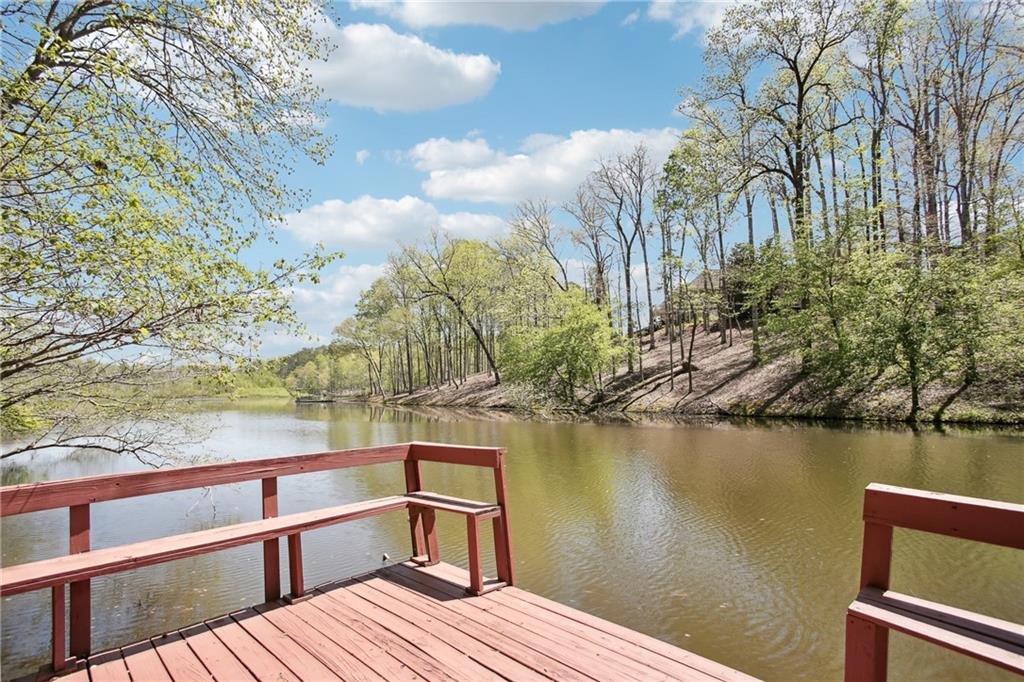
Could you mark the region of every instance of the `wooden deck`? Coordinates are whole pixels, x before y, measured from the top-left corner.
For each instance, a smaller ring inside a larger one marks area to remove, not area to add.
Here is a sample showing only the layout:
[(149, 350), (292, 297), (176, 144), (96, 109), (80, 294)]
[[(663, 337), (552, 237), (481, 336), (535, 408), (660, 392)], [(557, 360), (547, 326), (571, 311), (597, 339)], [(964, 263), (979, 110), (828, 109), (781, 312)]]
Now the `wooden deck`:
[(751, 680), (749, 676), (661, 641), (511, 586), (480, 596), (467, 596), (468, 572), (443, 563), (425, 568), (408, 562), (359, 577), (318, 587), (303, 601), (262, 605), (88, 658), (87, 666), (59, 679), (71, 681), (146, 680), (440, 680), (446, 682), (474, 680)]
[[(58, 508), (68, 509), (68, 554), (0, 569), (0, 596), (47, 589), (51, 592), (51, 663), (40, 676), (45, 679), (65, 670), (72, 681), (132, 680), (438, 680), (742, 680), (749, 676), (652, 638), (516, 588), (503, 448), (414, 442), (362, 448), (0, 487), (0, 517)], [(1024, 505), (871, 484), (865, 492), (861, 590), (846, 613), (846, 682), (886, 682), (889, 630), (895, 630), (1024, 675), (1024, 627), (889, 590), (893, 529), (900, 527), (1024, 550)], [(101, 654), (91, 653), (91, 579), (252, 543), (263, 543), (264, 604)], [(91, 506), (117, 499), (257, 480), (261, 483), (262, 519), (110, 547), (93, 548), (91, 542)], [(304, 586), (302, 534), (310, 530), (396, 511), (409, 515), (411, 561), (308, 591)], [(387, 463), (402, 463), (405, 493), (279, 516), (278, 477)], [(494, 501), (465, 500), (426, 489), (421, 462), (491, 469), (494, 486)], [(465, 521), (469, 572), (441, 563), (435, 513), (462, 515)], [(479, 525), (491, 521), (496, 578), (484, 577)], [(282, 600), (279, 541), (286, 538), (290, 593)]]

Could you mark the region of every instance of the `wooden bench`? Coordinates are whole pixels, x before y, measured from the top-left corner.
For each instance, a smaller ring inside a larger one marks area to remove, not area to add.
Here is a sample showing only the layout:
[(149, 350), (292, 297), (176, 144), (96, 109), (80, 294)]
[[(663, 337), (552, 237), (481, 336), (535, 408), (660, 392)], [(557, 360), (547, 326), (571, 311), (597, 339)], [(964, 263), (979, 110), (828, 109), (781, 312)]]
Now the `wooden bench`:
[(1024, 550), (1024, 505), (1013, 504), (909, 489), (873, 483), (865, 491), (864, 516), (865, 523), (860, 592), (847, 611), (846, 632), (845, 679), (849, 682), (882, 682), (887, 676), (888, 631), (895, 630), (1024, 675), (1024, 626), (892, 591), (889, 588), (893, 527), (901, 527)]
[[(506, 501), (503, 449), (422, 443), (396, 445), (275, 458), (49, 482), (0, 488), (0, 517), (69, 506), (70, 554), (0, 569), (0, 597), (47, 588), (52, 589), (53, 647), (52, 665), (56, 672), (66, 667), (64, 607), (65, 585), (70, 584), (70, 654), (81, 659), (90, 655), (90, 579), (261, 541), (264, 545), (265, 600), (269, 602), (281, 597), (278, 540), (287, 536), (291, 593), (285, 598), (294, 601), (304, 597), (301, 532), (400, 510), (408, 510), (414, 561), (426, 566), (440, 561), (435, 525), (436, 511), (465, 515), (470, 566), (470, 594), (481, 594), (513, 583), (510, 537)], [(122, 498), (257, 479), (262, 481), (263, 519), (102, 549), (90, 548), (90, 504)], [(277, 483), (278, 476), (397, 461), (404, 462), (406, 494), (286, 515), (278, 516)], [(496, 503), (461, 499), (423, 490), (421, 461), (489, 467), (494, 471)], [(479, 522), (493, 520), (497, 578), (489, 581), (483, 577), (479, 543)]]

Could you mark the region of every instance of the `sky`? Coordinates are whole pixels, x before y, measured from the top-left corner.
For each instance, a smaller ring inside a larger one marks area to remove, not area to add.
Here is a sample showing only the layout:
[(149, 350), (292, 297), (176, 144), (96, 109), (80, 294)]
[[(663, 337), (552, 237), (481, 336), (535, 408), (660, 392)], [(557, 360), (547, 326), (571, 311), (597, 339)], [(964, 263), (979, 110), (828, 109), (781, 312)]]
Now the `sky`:
[(300, 163), (290, 180), (310, 193), (307, 202), (288, 214), (276, 244), (262, 246), (253, 256), (258, 262), (296, 256), (319, 242), (346, 255), (323, 271), (320, 285), (301, 284), (291, 292), (295, 309), (309, 334), (298, 336), (271, 332), (265, 336), (261, 354), (269, 358), (328, 341), (333, 327), (352, 313), (360, 292), (383, 273), (387, 257), (401, 243), (417, 243), (437, 227), (454, 236), (488, 238), (507, 230), (505, 220), (518, 200), (546, 198), (558, 205), (602, 159), (645, 142), (660, 166), (687, 122), (675, 112), (681, 88), (696, 85), (701, 74), (704, 31), (720, 19), (727, 2), (564, 3), (382, 2), (358, 0), (333, 5), (333, 18), (320, 28), (336, 47), (325, 61), (313, 67), (313, 77), (329, 99), (324, 130), (337, 140), (327, 164)]

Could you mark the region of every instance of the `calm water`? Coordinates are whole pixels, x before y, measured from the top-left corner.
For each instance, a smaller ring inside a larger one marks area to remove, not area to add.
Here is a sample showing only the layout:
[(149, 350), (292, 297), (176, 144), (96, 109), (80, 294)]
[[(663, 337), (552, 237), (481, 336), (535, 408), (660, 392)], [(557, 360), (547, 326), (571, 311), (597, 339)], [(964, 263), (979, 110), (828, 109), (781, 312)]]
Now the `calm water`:
[[(212, 429), (201, 447), (189, 447), (183, 455), (252, 458), (416, 439), (507, 446), (514, 550), (520, 586), (760, 676), (773, 679), (841, 679), (844, 609), (856, 592), (860, 546), (862, 489), (872, 481), (1024, 503), (1024, 437), (1018, 432), (925, 432), (793, 425), (703, 424), (545, 423), (440, 410), (425, 412), (347, 406), (235, 405), (196, 416)], [(258, 602), (262, 598), (261, 548), (251, 546), (94, 580), (93, 627), (95, 650), (159, 633)], [(895, 589), (1024, 623), (1024, 553), (897, 530), (893, 576)], [(260, 517), (259, 482), (97, 504), (93, 508), (93, 547), (104, 547)], [(408, 555), (408, 525), (400, 513), (308, 533), (304, 537), (306, 581), (310, 585), (376, 568), (385, 552), (396, 559)], [(282, 514), (402, 492), (401, 465), (389, 464), (281, 479)], [(49, 654), (49, 592), (36, 592), (2, 601), (3, 677), (10, 678), (45, 663)], [(995, 669), (894, 633), (890, 647), (891, 679), (1011, 679)], [(3, 519), (2, 556), (4, 566), (67, 552), (66, 510)], [(93, 453), (32, 457), (4, 464), (5, 484), (83, 476), (141, 468), (134, 460)], [(487, 471), (425, 464), (426, 486), (441, 492), (478, 499), (494, 499)], [(466, 566), (463, 520), (439, 514), (442, 558)]]

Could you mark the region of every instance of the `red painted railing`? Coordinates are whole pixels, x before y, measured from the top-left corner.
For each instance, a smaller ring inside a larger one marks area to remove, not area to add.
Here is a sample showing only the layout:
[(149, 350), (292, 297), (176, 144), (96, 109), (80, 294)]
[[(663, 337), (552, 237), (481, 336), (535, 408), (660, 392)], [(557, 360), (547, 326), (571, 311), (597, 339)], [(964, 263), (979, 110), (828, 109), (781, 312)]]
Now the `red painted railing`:
[[(0, 517), (65, 507), (69, 509), (69, 556), (0, 569), (0, 594), (6, 595), (50, 587), (52, 594), (53, 669), (61, 670), (69, 663), (65, 650), (65, 584), (70, 584), (70, 623), (69, 652), (74, 659), (91, 655), (91, 578), (244, 544), (263, 542), (264, 597), (269, 602), (281, 597), (278, 539), (287, 536), (292, 600), (303, 597), (301, 533), (315, 528), (400, 509), (408, 509), (414, 561), (426, 565), (440, 561), (435, 524), (435, 510), (457, 512), (467, 517), (471, 591), (476, 594), (514, 583), (503, 448), (463, 446), (418, 442), (273, 458), (0, 487)], [(245, 523), (98, 551), (90, 546), (90, 510), (92, 504), (131, 497), (248, 481), (261, 479), (263, 520)], [(404, 462), (406, 495), (278, 517), (278, 477), (389, 462)], [(484, 467), (493, 469), (496, 504), (480, 503), (425, 492), (420, 463), (424, 461)], [(497, 581), (484, 582), (479, 547), (479, 521), (489, 518), (493, 521)]]
[[(864, 513), (864, 532), (860, 592), (848, 609), (846, 623), (845, 677), (847, 682), (882, 682), (887, 678), (888, 630), (896, 630), (1024, 675), (1024, 626), (894, 592), (889, 589), (893, 531), (895, 527), (927, 532), (1024, 550), (1024, 505), (929, 492), (873, 483), (865, 490)], [(1012, 586), (1018, 600), (1024, 597), (1022, 583)]]

